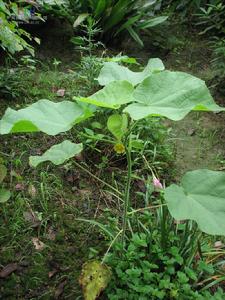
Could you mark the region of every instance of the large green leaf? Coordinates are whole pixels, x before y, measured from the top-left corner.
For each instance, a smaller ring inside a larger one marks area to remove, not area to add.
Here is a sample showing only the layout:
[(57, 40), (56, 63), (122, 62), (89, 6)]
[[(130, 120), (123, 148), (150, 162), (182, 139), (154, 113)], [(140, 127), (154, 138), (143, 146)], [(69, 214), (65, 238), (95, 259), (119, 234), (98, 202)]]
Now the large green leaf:
[(57, 103), (52, 102), (48, 100), (40, 100), (35, 103), (23, 109), (16, 111), (12, 109), (8, 108), (5, 113), (3, 117), (0, 121), (0, 134), (5, 134), (17, 132), (32, 132), (41, 131), (46, 133), (49, 135), (55, 135), (61, 132), (64, 132), (72, 128), (72, 126), (82, 120), (91, 115), (91, 112), (87, 109), (73, 102), (68, 101), (64, 101)]
[(165, 68), (161, 60), (157, 58), (154, 58), (150, 59), (146, 67), (145, 68), (142, 72), (134, 72), (125, 67), (113, 62), (109, 62), (105, 63), (99, 75), (98, 80), (99, 84), (103, 86), (107, 85), (111, 82), (119, 80), (125, 80), (130, 82), (134, 86), (140, 83), (147, 77), (153, 73), (155, 72), (164, 70)]
[(34, 167), (36, 167), (41, 163), (47, 161), (51, 161), (54, 165), (59, 165), (63, 163), (70, 158), (71, 158), (77, 154), (79, 154), (83, 149), (83, 145), (81, 144), (77, 144), (73, 143), (68, 140), (65, 140), (65, 141), (59, 144), (53, 146), (48, 150), (41, 156), (31, 156), (30, 159), (30, 165)]
[(131, 104), (123, 110), (129, 113), (131, 117), (135, 120), (141, 119), (151, 115), (164, 116), (175, 121), (181, 119), (192, 110), (217, 111), (225, 110), (224, 108), (220, 108), (214, 101), (211, 96), (209, 91), (206, 86), (204, 81), (186, 73), (181, 72), (177, 72), (163, 71), (165, 72), (154, 73), (143, 81), (136, 89), (133, 96), (136, 103)]
[(84, 102), (92, 104), (98, 106), (117, 109), (118, 108), (123, 104), (128, 103), (133, 101), (133, 97), (132, 97), (134, 89), (133, 88), (132, 84), (126, 81), (115, 81), (117, 82), (112, 82), (108, 84), (108, 85), (91, 96), (86, 98), (84, 98), (74, 97), (75, 100)]
[(219, 172), (202, 169), (202, 170), (187, 172), (182, 179), (181, 186), (173, 184), (165, 189), (165, 199), (168, 204), (168, 208), (172, 216), (177, 220), (183, 220), (188, 219), (196, 221), (198, 224), (200, 229), (204, 232), (215, 235), (225, 235), (225, 172)]

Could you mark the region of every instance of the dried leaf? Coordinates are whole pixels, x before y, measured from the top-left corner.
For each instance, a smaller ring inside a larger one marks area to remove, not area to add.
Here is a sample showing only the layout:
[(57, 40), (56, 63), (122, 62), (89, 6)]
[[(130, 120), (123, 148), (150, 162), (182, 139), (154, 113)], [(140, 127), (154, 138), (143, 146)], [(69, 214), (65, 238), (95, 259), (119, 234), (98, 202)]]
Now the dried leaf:
[(34, 246), (36, 250), (41, 251), (45, 248), (45, 244), (42, 242), (37, 238), (32, 238), (32, 241)]
[(23, 183), (17, 183), (15, 187), (16, 190), (19, 191), (24, 191), (25, 189), (25, 187)]
[(64, 288), (67, 283), (67, 279), (66, 279), (60, 283), (56, 289), (54, 296), (54, 299), (59, 299), (59, 298), (62, 294), (64, 290)]
[(57, 94), (58, 97), (64, 97), (65, 93), (65, 89), (61, 89), (57, 90), (56, 94)]
[(55, 269), (53, 270), (48, 273), (48, 277), (51, 278), (56, 274), (59, 272), (57, 271), (59, 270)]
[(12, 273), (18, 269), (18, 264), (16, 263), (12, 263), (10, 264), (9, 264), (3, 268), (0, 272), (0, 278), (5, 278), (7, 277)]
[(56, 237), (56, 232), (51, 226), (48, 230), (48, 234), (47, 232), (46, 237), (48, 240), (54, 241)]

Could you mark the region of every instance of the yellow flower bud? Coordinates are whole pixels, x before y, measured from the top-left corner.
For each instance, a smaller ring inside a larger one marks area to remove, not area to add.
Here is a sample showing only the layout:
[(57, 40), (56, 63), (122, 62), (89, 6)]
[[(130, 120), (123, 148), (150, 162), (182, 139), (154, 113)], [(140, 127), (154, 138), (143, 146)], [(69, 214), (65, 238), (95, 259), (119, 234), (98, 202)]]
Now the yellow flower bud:
[(114, 149), (116, 153), (121, 154), (125, 153), (125, 148), (123, 144), (121, 143), (117, 143), (116, 145), (115, 143)]

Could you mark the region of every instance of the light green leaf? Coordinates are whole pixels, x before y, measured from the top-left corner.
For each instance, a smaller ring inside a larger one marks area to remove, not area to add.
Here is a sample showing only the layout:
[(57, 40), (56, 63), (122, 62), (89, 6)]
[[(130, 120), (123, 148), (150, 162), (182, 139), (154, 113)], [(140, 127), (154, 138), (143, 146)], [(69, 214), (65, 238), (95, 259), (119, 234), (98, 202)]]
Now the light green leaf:
[(41, 163), (47, 161), (51, 161), (54, 165), (59, 165), (63, 163), (70, 158), (80, 153), (83, 149), (83, 145), (81, 144), (77, 144), (73, 143), (68, 140), (65, 140), (65, 141), (59, 144), (53, 146), (48, 150), (41, 156), (30, 156), (29, 161), (31, 166), (36, 167)]
[(0, 183), (2, 183), (7, 174), (7, 168), (2, 164), (0, 164)]
[(80, 14), (76, 19), (73, 25), (73, 28), (76, 28), (77, 27), (85, 21), (85, 19), (90, 15), (87, 13), (82, 13), (84, 14)]
[(168, 16), (158, 16), (160, 17), (155, 17), (143, 22), (140, 22), (139, 26), (137, 27), (140, 29), (145, 29), (149, 28), (154, 27), (164, 22), (168, 19)]
[(8, 201), (10, 199), (11, 195), (10, 191), (5, 189), (0, 189), (0, 203), (4, 203)]
[(127, 114), (118, 115), (120, 114), (115, 114), (113, 115), (112, 115), (108, 118), (107, 125), (108, 130), (116, 137), (116, 139), (120, 141), (122, 137), (123, 137), (126, 132), (128, 124)]
[(0, 134), (5, 134), (19, 132), (34, 132), (41, 131), (50, 135), (55, 135), (61, 132), (64, 132), (71, 129), (73, 125), (77, 123), (90, 116), (91, 116), (91, 112), (88, 108), (84, 108), (76, 103), (68, 101), (64, 101), (57, 103), (52, 102), (48, 100), (40, 100), (35, 103), (23, 109), (16, 111), (12, 109), (8, 108), (5, 113), (3, 117), (0, 121)]
[(140, 36), (137, 32), (137, 31), (134, 30), (132, 26), (128, 26), (127, 29), (129, 33), (136, 43), (139, 44), (140, 47), (143, 47), (144, 45), (144, 44)]
[(225, 235), (225, 172), (219, 172), (202, 169), (194, 171), (187, 172), (182, 179), (181, 186), (173, 184), (165, 189), (165, 199), (168, 204), (168, 208), (172, 216), (177, 220), (183, 220), (187, 219), (196, 221), (203, 232), (214, 235)]
[(154, 73), (143, 81), (136, 89), (133, 96), (137, 103), (131, 104), (123, 110), (129, 114), (135, 120), (141, 119), (151, 115), (156, 116), (164, 116), (175, 121), (180, 120), (192, 110), (217, 111), (225, 110), (224, 108), (220, 108), (214, 101), (210, 94), (210, 93), (205, 84), (205, 82), (189, 74), (181, 72), (175, 72), (166, 71), (158, 73)]
[(157, 58), (153, 58), (151, 59), (150, 59), (146, 67), (145, 68), (142, 72), (134, 72), (130, 70), (126, 67), (120, 65), (114, 62), (106, 62), (101, 70), (100, 74), (98, 78), (98, 81), (100, 85), (104, 86), (114, 81), (123, 80), (129, 81), (134, 86), (140, 83), (147, 77), (156, 71), (161, 71), (165, 69), (165, 68), (161, 60)]
[(74, 100), (80, 101), (92, 104), (98, 106), (110, 108), (117, 109), (123, 104), (128, 103), (133, 101), (133, 87), (129, 82), (125, 81), (115, 81), (117, 82), (112, 82), (91, 96), (86, 98), (84, 98), (74, 97)]
[(118, 55), (119, 56), (109, 57), (105, 58), (104, 61), (109, 62), (116, 62), (116, 63), (120, 62), (130, 64), (138, 64), (136, 59), (132, 57), (126, 56), (127, 55), (122, 56)]

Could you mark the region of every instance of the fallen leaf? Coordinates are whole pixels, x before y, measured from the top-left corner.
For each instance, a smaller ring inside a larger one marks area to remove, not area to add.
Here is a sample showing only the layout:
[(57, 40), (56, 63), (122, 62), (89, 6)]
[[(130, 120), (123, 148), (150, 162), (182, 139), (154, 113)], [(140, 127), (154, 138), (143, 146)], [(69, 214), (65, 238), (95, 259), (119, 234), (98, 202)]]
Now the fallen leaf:
[(37, 238), (32, 238), (32, 241), (34, 246), (36, 250), (41, 251), (45, 248), (45, 244), (42, 242)]
[(57, 287), (54, 295), (54, 299), (59, 299), (59, 298), (62, 294), (64, 290), (64, 288), (67, 283), (67, 279), (66, 279), (60, 283)]
[(195, 135), (196, 130), (193, 128), (188, 129), (188, 132), (187, 132), (189, 136), (191, 136)]
[(48, 273), (48, 277), (51, 278), (56, 274), (59, 272), (57, 271), (59, 270), (55, 269), (53, 270)]
[(48, 240), (54, 241), (56, 237), (56, 232), (51, 226), (48, 230), (48, 234), (47, 232), (46, 237)]
[(65, 93), (65, 89), (59, 89), (60, 90), (57, 90), (56, 94), (58, 95), (56, 96), (63, 97), (64, 97)]
[(87, 189), (80, 189), (79, 191), (79, 195), (80, 194), (82, 198), (87, 198), (91, 197), (92, 193), (92, 191)]
[(0, 278), (5, 278), (7, 277), (12, 273), (18, 269), (18, 264), (16, 263), (12, 263), (10, 264), (9, 264), (3, 268), (0, 272)]
[(222, 242), (220, 241), (216, 241), (214, 245), (215, 248), (219, 248), (219, 249), (223, 247), (224, 246)]
[(18, 191), (22, 191), (26, 188), (25, 187), (23, 183), (18, 183), (17, 185), (16, 183), (15, 189)]
[(87, 300), (93, 300), (97, 299), (100, 294), (107, 286), (110, 280), (111, 276), (111, 272), (110, 268), (106, 265), (101, 263), (101, 262), (94, 260), (88, 262), (84, 264), (82, 268), (82, 272), (79, 278), (79, 282), (82, 287), (83, 291), (84, 299)]
[(39, 226), (40, 226), (41, 222), (36, 214), (31, 210), (29, 211), (25, 211), (23, 214), (23, 218), (24, 216), (25, 221), (30, 222), (33, 228), (35, 228)]

